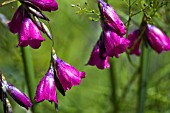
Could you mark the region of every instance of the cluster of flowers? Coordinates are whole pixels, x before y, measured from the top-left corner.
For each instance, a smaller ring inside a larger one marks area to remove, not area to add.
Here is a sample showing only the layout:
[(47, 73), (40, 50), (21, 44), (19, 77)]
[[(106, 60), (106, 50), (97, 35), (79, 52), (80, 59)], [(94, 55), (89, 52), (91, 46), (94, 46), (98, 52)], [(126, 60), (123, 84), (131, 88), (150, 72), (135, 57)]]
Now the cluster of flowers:
[[(33, 48), (36, 49), (40, 47), (41, 46), (41, 42), (45, 40), (42, 36), (40, 31), (41, 31), (47, 35), (52, 40), (52, 36), (48, 28), (40, 19), (45, 19), (43, 20), (49, 21), (49, 19), (41, 12), (44, 11), (54, 11), (58, 9), (58, 5), (56, 1), (54, 0), (20, 0), (21, 4), (15, 13), (12, 19), (8, 24), (9, 29), (13, 33), (18, 33), (19, 37), (20, 37), (18, 46), (20, 46), (24, 47), (29, 45)], [(60, 91), (63, 96), (65, 96), (65, 91), (70, 90), (72, 86), (76, 86), (80, 84), (82, 78), (85, 78), (85, 72), (80, 72), (75, 68), (67, 63), (58, 58), (53, 47), (52, 48), (52, 54), (50, 63), (50, 67), (45, 75), (39, 83), (37, 87), (35, 99), (36, 102), (41, 102), (45, 100), (47, 100), (51, 102), (54, 102), (56, 107), (56, 111), (58, 108), (58, 102), (56, 94), (56, 88)], [(0, 98), (4, 104), (4, 112), (8, 111), (8, 113), (12, 113), (12, 109), (10, 104), (7, 98), (6, 93), (7, 93), (12, 96), (12, 97), (18, 104), (27, 109), (32, 106), (32, 104), (28, 97), (23, 93), (15, 87), (7, 82), (4, 78), (6, 77), (2, 76), (1, 75), (0, 86)]]
[(130, 42), (125, 38), (122, 36), (126, 34), (126, 28), (125, 26), (118, 16), (116, 12), (110, 5), (106, 3), (102, 0), (98, 0), (99, 7), (101, 15), (101, 25), (103, 30), (98, 41), (97, 42), (93, 50), (90, 58), (87, 64), (90, 65), (95, 65), (98, 67), (96, 68), (102, 69), (109, 68), (110, 66), (109, 61), (109, 57), (113, 57), (114, 56), (118, 58), (119, 57), (121, 53), (125, 52)]
[[(140, 55), (141, 52), (139, 48), (140, 48), (140, 44), (142, 39), (144, 39), (145, 38), (140, 36), (142, 32), (141, 30), (136, 30), (130, 34), (129, 34), (127, 39), (122, 36), (126, 34), (126, 29), (123, 23), (118, 16), (116, 12), (110, 5), (106, 3), (102, 0), (98, 0), (99, 8), (101, 15), (101, 26), (103, 30), (98, 41), (97, 42), (91, 54), (91, 56), (87, 64), (90, 65), (94, 66), (94, 64), (97, 68), (102, 69), (109, 68), (110, 66), (109, 61), (109, 57), (113, 57), (114, 56), (118, 58), (119, 57), (121, 53), (125, 52), (127, 47), (130, 51), (130, 54)], [(163, 51), (169, 51), (170, 49), (170, 41), (169, 39), (161, 30), (154, 26), (149, 24), (146, 24), (146, 27), (144, 33), (146, 33), (147, 40), (151, 46), (156, 52), (160, 53)]]
[[(140, 29), (135, 31), (128, 35), (127, 39), (123, 37), (126, 33), (126, 28), (125, 26), (118, 16), (116, 12), (110, 5), (106, 3), (102, 0), (98, 0), (98, 4), (101, 15), (101, 23), (102, 31), (100, 37), (95, 46), (91, 54), (91, 56), (87, 64), (89, 65), (96, 66), (100, 69), (110, 68), (109, 59), (111, 57), (115, 57), (119, 58), (120, 54), (125, 52), (127, 48), (130, 49), (130, 54), (140, 55), (140, 45), (142, 38), (140, 35), (142, 31)], [(52, 40), (52, 36), (47, 26), (39, 19), (45, 19), (43, 20), (50, 21), (41, 11), (54, 11), (58, 9), (58, 5), (55, 0), (20, 0), (21, 4), (13, 16), (12, 21), (8, 24), (9, 28), (12, 33), (18, 33), (20, 37), (18, 46), (22, 46), (24, 47), (29, 45), (33, 48), (36, 49), (41, 46), (41, 42), (45, 40), (42, 36), (40, 31), (44, 32)], [(85, 77), (85, 72), (81, 72), (72, 66), (58, 58), (53, 47), (52, 46), (52, 51), (50, 65), (48, 70), (45, 75), (41, 80), (38, 85), (35, 98), (36, 102), (41, 102), (47, 100), (55, 103), (57, 109), (58, 105), (57, 97), (56, 90), (56, 87), (64, 97), (66, 91), (71, 89), (72, 86), (76, 86), (80, 84), (81, 79)], [(7, 97), (7, 93), (20, 105), (27, 109), (33, 105), (27, 96), (15, 87), (6, 81), (4, 76), (1, 73), (0, 78), (0, 98), (4, 104), (4, 110), (10, 113), (13, 112)], [(146, 26), (146, 34), (147, 38), (146, 38), (151, 46), (156, 52), (160, 53), (163, 51), (170, 51), (170, 41), (168, 37), (159, 29), (152, 25), (148, 24)]]
[(55, 0), (20, 0), (21, 4), (19, 7), (16, 11), (11, 21), (11, 22), (8, 23), (9, 28), (12, 33), (18, 33), (19, 37), (20, 37), (18, 46), (20, 46), (24, 47), (29, 45), (33, 48), (36, 49), (40, 47), (41, 46), (41, 42), (45, 40), (42, 36), (40, 32), (40, 30), (43, 32), (51, 39), (52, 37), (49, 30), (45, 24), (41, 21), (40, 22), (40, 18), (45, 20), (48, 21), (50, 20), (41, 12), (44, 11), (54, 11), (58, 9), (58, 5)]
[[(147, 30), (143, 33), (146, 33), (146, 38), (149, 44), (157, 53), (161, 53), (163, 51), (169, 51), (170, 49), (170, 40), (165, 33), (164, 33), (158, 28), (152, 25), (148, 24), (147, 25), (145, 29)], [(130, 40), (130, 43), (128, 48), (130, 49), (130, 54), (134, 54), (138, 56), (139, 56), (141, 52), (140, 49), (140, 45), (142, 38), (143, 38), (145, 37), (141, 37), (140, 34), (143, 31), (137, 30), (134, 31), (128, 35), (128, 39)]]
[[(49, 102), (54, 102), (56, 106), (56, 110), (57, 108), (58, 102), (56, 96), (56, 86), (60, 92), (64, 97), (66, 90), (70, 90), (72, 86), (76, 86), (80, 84), (82, 78), (85, 78), (85, 72), (80, 72), (75, 68), (67, 63), (58, 58), (56, 54), (54, 49), (52, 47), (52, 55), (51, 59), (50, 66), (47, 72), (40, 82), (39, 83), (36, 91), (36, 95), (35, 98), (36, 102), (40, 102), (46, 100), (51, 101)], [(57, 72), (57, 76), (56, 74)]]

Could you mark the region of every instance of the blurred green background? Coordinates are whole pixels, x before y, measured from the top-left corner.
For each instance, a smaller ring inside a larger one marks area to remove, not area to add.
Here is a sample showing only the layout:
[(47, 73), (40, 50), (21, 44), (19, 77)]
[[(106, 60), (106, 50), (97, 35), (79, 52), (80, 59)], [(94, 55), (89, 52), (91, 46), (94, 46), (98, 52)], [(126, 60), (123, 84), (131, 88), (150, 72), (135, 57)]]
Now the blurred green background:
[[(101, 70), (91, 66), (85, 66), (89, 58), (93, 48), (100, 35), (101, 30), (100, 26), (100, 22), (93, 22), (87, 18), (96, 16), (89, 14), (76, 14), (79, 9), (75, 7), (71, 7), (71, 4), (78, 4), (83, 7), (97, 11), (97, 7), (96, 0), (58, 0), (59, 10), (49, 13), (44, 12), (50, 20), (49, 24), (45, 23), (51, 27), (55, 43), (55, 49), (58, 56), (81, 71), (86, 71), (86, 78), (82, 80), (81, 85), (77, 87), (72, 87), (72, 89), (66, 92), (66, 96), (64, 97), (57, 91), (58, 102), (59, 106), (59, 113), (113, 113), (114, 109), (114, 99), (116, 99), (116, 103), (119, 107), (119, 113), (134, 113), (136, 112), (138, 89), (138, 76), (137, 74), (131, 85), (127, 85), (131, 79), (137, 68), (134, 68), (129, 62), (125, 53), (121, 55), (119, 59), (113, 58), (115, 76), (111, 78), (109, 69)], [(147, 84), (147, 92), (145, 106), (145, 113), (170, 113), (170, 63), (169, 52), (158, 54), (149, 47), (149, 74)], [(0, 23), (0, 69), (4, 74), (7, 80), (28, 95), (24, 75), (24, 69), (21, 56), (22, 54), (19, 47), (17, 49), (18, 37), (10, 32), (7, 27)], [(51, 42), (44, 34), (43, 36), (46, 40), (39, 49), (31, 49), (35, 73), (36, 84), (37, 85), (48, 69), (49, 65), (51, 48)], [(170, 16), (169, 9), (170, 5), (167, 6), (160, 9), (159, 12), (155, 18), (153, 18), (155, 25), (160, 28), (170, 37)], [(124, 0), (116, 1), (109, 0), (109, 2), (115, 9), (122, 20), (126, 22), (128, 18), (128, 8)], [(45, 101), (35, 105), (39, 113), (54, 113), (55, 111), (53, 102), (52, 104), (47, 101)], [(16, 8), (16, 3), (12, 3), (0, 8), (0, 13), (5, 15), (10, 20), (15, 12)], [(142, 14), (139, 15), (134, 17), (130, 27), (129, 33), (139, 26), (142, 18)], [(25, 111), (10, 98), (14, 112), (15, 113), (24, 113)], [(132, 59), (135, 64), (139, 64), (139, 57), (131, 56)], [(128, 89), (125, 94), (125, 98), (121, 98), (126, 87)], [(0, 103), (0, 113), (3, 113), (2, 103)], [(113, 88), (112, 86), (112, 78), (117, 87)], [(132, 9), (134, 10), (138, 10), (138, 5)], [(113, 97), (113, 92), (116, 91), (116, 97)], [(87, 7), (84, 2), (89, 2)], [(0, 0), (1, 2), (5, 0)]]

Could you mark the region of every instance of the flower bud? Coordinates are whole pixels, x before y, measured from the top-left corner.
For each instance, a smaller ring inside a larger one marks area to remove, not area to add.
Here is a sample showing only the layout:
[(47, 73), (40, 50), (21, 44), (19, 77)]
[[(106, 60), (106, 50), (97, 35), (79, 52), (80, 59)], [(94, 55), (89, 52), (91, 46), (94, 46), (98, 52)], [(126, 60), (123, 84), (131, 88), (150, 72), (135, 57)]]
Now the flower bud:
[(118, 35), (122, 35), (126, 34), (126, 28), (124, 24), (119, 17), (116, 12), (110, 5), (106, 3), (102, 0), (98, 0), (98, 1), (101, 6), (101, 10), (105, 18), (107, 23), (108, 23), (108, 25), (112, 27)]
[(159, 53), (161, 53), (163, 51), (169, 51), (170, 49), (170, 41), (166, 34), (164, 33), (158, 28), (152, 25), (148, 24), (147, 27), (147, 31), (146, 29), (147, 36), (149, 43), (154, 50)]
[(29, 98), (22, 92), (14, 86), (12, 84), (8, 83), (6, 85), (5, 83), (7, 93), (20, 105), (23, 107), (25, 107), (27, 109), (32, 106), (32, 104)]

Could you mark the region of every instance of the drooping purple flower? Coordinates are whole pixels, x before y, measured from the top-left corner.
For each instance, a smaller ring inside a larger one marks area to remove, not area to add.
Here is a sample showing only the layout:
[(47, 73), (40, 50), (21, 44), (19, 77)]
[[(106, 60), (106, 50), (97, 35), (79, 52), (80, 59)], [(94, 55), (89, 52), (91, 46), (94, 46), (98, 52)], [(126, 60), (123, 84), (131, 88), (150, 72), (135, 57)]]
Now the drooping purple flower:
[(65, 91), (68, 90), (70, 90), (72, 86), (76, 86), (80, 84), (82, 78), (85, 78), (85, 72), (80, 72), (75, 68), (67, 63), (58, 58), (53, 49), (53, 58), (55, 62), (57, 72), (59, 80), (61, 83)]
[(44, 37), (43, 39), (39, 29), (38, 28), (30, 18), (24, 17), (24, 19), (22, 23), (21, 28), (19, 32), (20, 39), (19, 42), (18, 46), (22, 46), (24, 47), (29, 45), (33, 48), (36, 49), (40, 47), (41, 46), (41, 42), (45, 40)]
[(57, 98), (56, 95), (56, 89), (54, 77), (54, 70), (52, 64), (49, 69), (45, 75), (39, 83), (37, 87), (36, 94), (35, 98), (36, 102), (40, 102), (46, 100), (50, 101), (51, 102), (55, 102), (53, 103), (58, 104)]
[(163, 51), (169, 51), (170, 49), (170, 41), (166, 34), (164, 33), (158, 28), (152, 25), (148, 24), (147, 26), (147, 30), (146, 31), (148, 40), (151, 46), (156, 52), (161, 53)]
[(40, 8), (41, 10), (46, 11), (54, 11), (58, 9), (58, 5), (56, 1), (54, 0), (27, 0), (29, 1), (33, 4)]
[(116, 33), (115, 32), (112, 28), (109, 28), (111, 27), (106, 25), (105, 24), (103, 33), (104, 37), (104, 42), (106, 51), (105, 56), (109, 56), (111, 57), (116, 56), (118, 59), (119, 55), (120, 54), (126, 51), (127, 46), (128, 48), (129, 40), (126, 39), (122, 36), (120, 36)]
[(22, 4), (17, 10), (14, 15), (11, 21), (11, 22), (8, 23), (9, 30), (13, 33), (18, 33), (20, 31), (22, 23), (23, 17), (23, 9)]
[(91, 52), (91, 56), (87, 64), (92, 66), (96, 65), (97, 68), (102, 69), (109, 68), (110, 66), (109, 61), (109, 57), (107, 56), (103, 56), (103, 54), (105, 51), (106, 50), (103, 51), (104, 48), (105, 50), (104, 44), (101, 38), (97, 41), (97, 42), (94, 48), (93, 49), (92, 54)]
[(138, 30), (136, 30), (134, 31), (128, 35), (128, 40), (130, 41), (128, 49), (130, 49), (130, 54), (134, 54), (138, 56), (140, 55), (141, 51), (139, 48), (140, 47), (141, 37), (139, 40), (140, 31)]
[(101, 6), (101, 10), (106, 20), (109, 25), (110, 26), (114, 29), (117, 34), (122, 35), (126, 34), (126, 28), (124, 24), (119, 17), (116, 12), (110, 5), (106, 3), (102, 0), (98, 0), (98, 1)]
[(20, 105), (23, 107), (25, 107), (27, 109), (32, 106), (32, 104), (29, 98), (22, 92), (14, 86), (12, 84), (8, 83), (4, 86), (6, 86), (6, 90), (11, 97)]

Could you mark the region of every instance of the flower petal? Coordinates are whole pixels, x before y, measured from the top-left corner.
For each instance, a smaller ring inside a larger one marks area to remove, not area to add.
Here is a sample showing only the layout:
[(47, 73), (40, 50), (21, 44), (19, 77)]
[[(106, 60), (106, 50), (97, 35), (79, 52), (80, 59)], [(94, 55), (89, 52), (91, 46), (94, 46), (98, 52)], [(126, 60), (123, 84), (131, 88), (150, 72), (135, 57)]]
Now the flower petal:
[(12, 19), (8, 24), (9, 30), (13, 33), (18, 33), (20, 31), (22, 23), (23, 17), (23, 9), (22, 4), (16, 11)]
[(133, 31), (131, 34), (128, 35), (128, 40), (130, 41), (128, 49), (129, 47), (130, 51), (130, 54), (134, 54), (138, 56), (140, 55), (141, 51), (139, 48), (141, 40), (141, 39), (142, 38), (138, 39), (140, 34), (139, 35), (140, 31), (138, 30)]
[(110, 68), (109, 59), (109, 58), (107, 55), (106, 57), (102, 56), (103, 54), (101, 51), (102, 48), (105, 49), (104, 45), (101, 39), (101, 37), (97, 42), (94, 48), (93, 49), (92, 54), (91, 52), (91, 56), (87, 64), (90, 65), (94, 66), (95, 64), (97, 68), (101, 69)]
[(41, 46), (41, 42), (45, 40), (46, 39), (43, 39), (41, 34), (38, 28), (30, 18), (24, 18), (24, 20), (22, 24), (21, 29), (19, 33), (20, 38), (18, 46), (22, 46), (24, 47), (28, 45), (29, 45), (33, 48), (36, 49), (40, 47)]
[(36, 94), (35, 98), (36, 102), (40, 102), (46, 100), (50, 101), (51, 102), (55, 102), (53, 103), (58, 104), (57, 98), (56, 95), (56, 89), (54, 77), (54, 70), (52, 64), (49, 69), (45, 75), (39, 83), (37, 87)]
[(76, 86), (80, 84), (82, 78), (85, 78), (85, 72), (80, 72), (75, 68), (67, 63), (63, 61), (56, 56), (56, 54), (53, 54), (53, 58), (56, 63), (56, 68), (58, 76), (59, 79), (65, 91), (68, 90), (70, 90), (72, 86)]
[(108, 27), (106, 28), (105, 26), (104, 31), (104, 42), (106, 50), (106, 55), (104, 56), (108, 56), (112, 57), (114, 56), (119, 57), (119, 53), (120, 54), (126, 51), (126, 46), (127, 48), (129, 44), (129, 40), (126, 39), (121, 36), (117, 35), (117, 33), (116, 33), (111, 29)]

